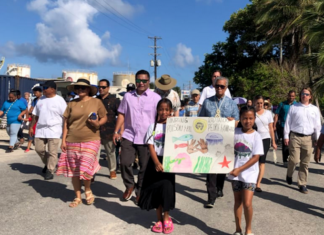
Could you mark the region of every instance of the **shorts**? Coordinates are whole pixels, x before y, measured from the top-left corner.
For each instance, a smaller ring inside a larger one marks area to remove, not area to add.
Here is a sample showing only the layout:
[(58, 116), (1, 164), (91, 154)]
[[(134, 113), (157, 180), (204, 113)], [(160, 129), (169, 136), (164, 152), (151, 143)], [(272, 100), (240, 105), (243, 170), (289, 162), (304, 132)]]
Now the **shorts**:
[(234, 192), (239, 192), (243, 190), (248, 190), (254, 192), (256, 187), (256, 183), (247, 183), (240, 181), (233, 180), (232, 183), (232, 188)]
[(34, 136), (33, 134), (32, 138), (29, 134), (28, 136), (28, 141), (33, 141), (35, 137)]

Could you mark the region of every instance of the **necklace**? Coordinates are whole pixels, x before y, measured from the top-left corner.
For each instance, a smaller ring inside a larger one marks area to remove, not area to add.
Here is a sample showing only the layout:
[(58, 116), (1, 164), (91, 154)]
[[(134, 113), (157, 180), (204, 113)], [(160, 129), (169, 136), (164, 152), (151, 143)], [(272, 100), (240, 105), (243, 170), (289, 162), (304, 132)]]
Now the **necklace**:
[(221, 117), (221, 113), (220, 109), (224, 101), (224, 98), (220, 104), (220, 105), (218, 108), (217, 99), (215, 95), (215, 101), (216, 109), (216, 113), (215, 117)]

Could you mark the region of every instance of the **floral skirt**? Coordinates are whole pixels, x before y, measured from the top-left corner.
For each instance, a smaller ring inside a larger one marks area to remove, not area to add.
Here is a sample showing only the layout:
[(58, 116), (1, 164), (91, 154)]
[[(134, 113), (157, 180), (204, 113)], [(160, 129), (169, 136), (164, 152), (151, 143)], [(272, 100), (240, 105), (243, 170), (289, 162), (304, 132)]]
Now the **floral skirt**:
[(66, 142), (66, 153), (62, 152), (58, 162), (58, 168), (56, 174), (59, 175), (63, 174), (66, 177), (80, 177), (81, 180), (91, 180), (94, 174), (100, 170), (100, 166), (97, 159), (97, 154), (99, 150), (100, 146), (100, 140), (95, 140), (95, 141), (76, 143)]

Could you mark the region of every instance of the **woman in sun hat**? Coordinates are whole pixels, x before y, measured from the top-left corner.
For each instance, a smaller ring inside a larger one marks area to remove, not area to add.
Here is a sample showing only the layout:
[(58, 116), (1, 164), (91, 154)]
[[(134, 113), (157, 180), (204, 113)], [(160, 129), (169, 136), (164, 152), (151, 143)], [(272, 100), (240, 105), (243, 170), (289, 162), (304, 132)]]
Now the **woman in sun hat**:
[(175, 78), (170, 77), (170, 75), (165, 74), (155, 81), (155, 88), (156, 86), (155, 92), (161, 96), (161, 98), (167, 98), (172, 102), (173, 116), (179, 116), (179, 112), (181, 105), (180, 99), (178, 93), (175, 91), (171, 89), (176, 86), (177, 82)]
[(62, 152), (58, 164), (57, 175), (62, 174), (67, 177), (72, 177), (72, 182), (76, 196), (69, 206), (75, 207), (82, 203), (81, 196), (81, 180), (83, 180), (85, 188), (86, 202), (89, 205), (95, 201), (90, 186), (94, 174), (99, 171), (100, 167), (96, 156), (100, 146), (100, 134), (99, 127), (107, 122), (106, 110), (101, 100), (92, 97), (97, 93), (97, 88), (90, 85), (89, 79), (79, 78), (76, 83), (73, 83), (67, 87), (68, 91), (77, 93), (76, 94), (80, 97), (69, 102), (64, 114), (64, 122), (61, 148)]

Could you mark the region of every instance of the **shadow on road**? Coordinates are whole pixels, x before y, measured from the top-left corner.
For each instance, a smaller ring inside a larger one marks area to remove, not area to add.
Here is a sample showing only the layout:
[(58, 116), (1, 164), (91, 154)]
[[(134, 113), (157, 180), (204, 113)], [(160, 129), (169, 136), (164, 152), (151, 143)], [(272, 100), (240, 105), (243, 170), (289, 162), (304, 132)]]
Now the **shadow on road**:
[(35, 179), (31, 180), (30, 180), (23, 182), (29, 186), (33, 187), (33, 189), (43, 197), (47, 197), (56, 198), (61, 200), (64, 202), (72, 201), (75, 196), (74, 191), (66, 188), (68, 186), (60, 183), (42, 180)]
[(13, 163), (8, 165), (13, 169), (11, 170), (18, 171), (24, 174), (33, 174), (42, 175), (42, 168), (38, 166), (26, 164), (18, 163)]
[[(307, 188), (310, 190), (320, 192), (324, 192), (324, 188), (310, 185), (307, 185)], [(274, 180), (279, 181), (284, 183), (275, 183), (278, 185), (285, 186), (289, 188), (291, 188), (291, 186), (288, 186), (285, 180), (276, 178), (271, 178), (271, 180)], [(297, 182), (292, 182), (294, 183), (292, 184), (297, 186)], [(298, 188), (295, 189), (298, 191)]]
[(203, 204), (206, 202), (206, 201), (195, 195), (188, 192), (196, 193), (197, 192), (201, 193), (205, 193), (207, 197), (207, 192), (204, 190), (197, 189), (191, 188), (187, 186), (177, 183), (176, 184), (176, 192), (193, 200), (194, 201), (199, 202)]
[(177, 174), (180, 176), (186, 177), (191, 179), (195, 179), (203, 182), (206, 183), (206, 174)]
[[(320, 217), (320, 218), (324, 218), (324, 217), (323, 213), (316, 212), (315, 210), (319, 210), (323, 212), (324, 212), (324, 208), (317, 207), (288, 197), (270, 192), (266, 192), (264, 191), (261, 193), (255, 193), (254, 195), (261, 198), (281, 205), (294, 210), (301, 211), (308, 214)], [(271, 181), (267, 179), (263, 179), (262, 183), (270, 185), (278, 185), (292, 189), (294, 192), (292, 193), (299, 193), (297, 186), (296, 188), (292, 188), (291, 186), (286, 185), (285, 181), (281, 179), (271, 178), (273, 180), (284, 182), (285, 182), (285, 184), (283, 184), (279, 182)], [(323, 189), (318, 187), (312, 186), (307, 186), (310, 190), (319, 191), (323, 192)]]

